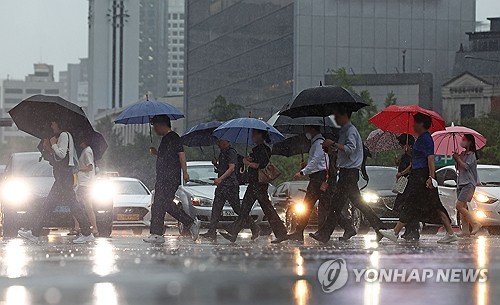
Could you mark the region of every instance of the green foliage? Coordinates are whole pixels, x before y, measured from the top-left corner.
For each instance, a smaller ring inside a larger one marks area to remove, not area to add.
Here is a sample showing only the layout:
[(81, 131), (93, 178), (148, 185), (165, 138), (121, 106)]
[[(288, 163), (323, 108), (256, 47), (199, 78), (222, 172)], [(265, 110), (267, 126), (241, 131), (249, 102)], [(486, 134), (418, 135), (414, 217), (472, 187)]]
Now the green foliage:
[[(273, 183), (276, 186), (283, 182), (292, 180), (295, 173), (296, 173), (301, 169), (300, 165), (302, 160), (300, 155), (290, 157), (278, 156), (272, 156), (271, 161), (276, 167), (278, 167), (281, 172), (281, 176), (276, 179)], [(307, 154), (304, 155), (305, 160), (307, 160)]]
[(385, 107), (391, 106), (392, 105), (396, 105), (397, 103), (397, 99), (395, 93), (392, 91), (388, 93), (386, 98), (384, 102)]
[(485, 164), (500, 164), (500, 118), (491, 115), (485, 117), (468, 119), (463, 121), (462, 125), (473, 129), (477, 131), (487, 138), (487, 146), (481, 150), (479, 154), (480, 158), (479, 162)]
[(244, 109), (244, 107), (240, 105), (232, 103), (227, 102), (227, 101), (224, 97), (219, 95), (213, 102), (209, 110), (210, 120), (221, 121), (227, 121), (236, 118), (240, 117), (240, 111)]

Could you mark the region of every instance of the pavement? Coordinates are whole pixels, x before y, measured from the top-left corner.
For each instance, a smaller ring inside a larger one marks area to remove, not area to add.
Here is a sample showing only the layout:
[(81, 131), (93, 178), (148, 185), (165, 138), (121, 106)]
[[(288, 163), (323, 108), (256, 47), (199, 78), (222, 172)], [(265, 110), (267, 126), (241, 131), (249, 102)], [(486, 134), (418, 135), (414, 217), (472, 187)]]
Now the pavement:
[[(204, 241), (193, 242), (190, 238), (178, 236), (174, 230), (168, 230), (165, 245), (154, 246), (143, 243), (140, 236), (135, 236), (131, 233), (115, 232), (113, 238), (98, 238), (95, 243), (88, 245), (74, 245), (64, 233), (51, 234), (43, 245), (34, 245), (19, 239), (2, 240), (0, 247), (0, 305), (48, 304), (93, 304), (97, 305), (168, 304), (236, 304), (269, 305), (292, 304), (300, 305), (319, 304), (482, 304), (498, 304), (500, 276), (500, 237), (490, 236), (462, 239), (456, 244), (440, 245), (435, 242), (441, 235), (424, 235), (418, 243), (400, 242), (396, 244), (386, 240), (377, 245), (374, 233), (354, 237), (350, 242), (331, 242), (327, 245), (320, 245), (307, 237), (304, 245), (288, 242), (278, 245), (271, 245), (268, 238), (261, 238), (255, 242), (250, 241), (250, 233), (241, 233), (237, 244), (230, 244), (221, 238), (215, 243)], [(378, 271), (395, 269), (409, 273), (415, 268), (417, 273), (428, 269), (436, 274), (440, 268), (446, 272), (474, 268), (487, 269), (487, 280), (445, 282), (434, 277), (419, 281), (405, 277), (395, 278), (396, 283), (372, 276)], [(329, 273), (318, 281), (318, 270), (325, 261), (344, 259), (346, 273)], [(367, 269), (367, 280), (356, 281), (356, 273)], [(340, 288), (328, 294), (325, 289)]]

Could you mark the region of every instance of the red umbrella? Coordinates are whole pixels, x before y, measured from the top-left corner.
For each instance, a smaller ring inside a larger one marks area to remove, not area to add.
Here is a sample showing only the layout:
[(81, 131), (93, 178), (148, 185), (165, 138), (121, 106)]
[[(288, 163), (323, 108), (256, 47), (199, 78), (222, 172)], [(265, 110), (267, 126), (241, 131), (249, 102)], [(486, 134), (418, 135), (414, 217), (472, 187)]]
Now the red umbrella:
[(484, 147), (487, 141), (485, 137), (478, 132), (472, 129), (466, 127), (460, 126), (454, 126), (452, 125), (444, 130), (435, 132), (432, 135), (435, 145), (435, 151), (437, 155), (451, 155), (458, 150), (459, 152), (463, 150), (460, 145), (462, 137), (466, 134), (470, 134), (474, 136), (476, 144), (476, 149), (478, 150)]
[(436, 131), (445, 130), (445, 121), (439, 114), (433, 111), (422, 108), (416, 105), (403, 106), (391, 105), (386, 108), (369, 119), (370, 122), (385, 132), (401, 133), (408, 134), (415, 134), (413, 130), (413, 115), (420, 113), (430, 116), (433, 121), (429, 130), (431, 133)]

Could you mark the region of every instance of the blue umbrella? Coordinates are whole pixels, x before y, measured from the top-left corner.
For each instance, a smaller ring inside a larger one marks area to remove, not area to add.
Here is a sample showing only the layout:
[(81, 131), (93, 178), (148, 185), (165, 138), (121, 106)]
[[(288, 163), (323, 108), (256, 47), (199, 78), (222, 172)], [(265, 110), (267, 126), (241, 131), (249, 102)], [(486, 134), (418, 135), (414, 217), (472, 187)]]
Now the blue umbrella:
[[(146, 101), (142, 101), (128, 107), (113, 121), (117, 124), (149, 124), (152, 118), (157, 115), (166, 115), (172, 120), (176, 120), (184, 117), (184, 115), (177, 109), (173, 106), (167, 103), (156, 101), (149, 101), (149, 99)], [(150, 138), (152, 144), (151, 126), (150, 128)]]
[(223, 124), (223, 122), (217, 121), (211, 121), (213, 122), (202, 123), (194, 126), (185, 133), (181, 138), (183, 145), (190, 147), (212, 146), (215, 144), (216, 140), (212, 134), (214, 130)]
[(224, 123), (216, 129), (212, 134), (219, 139), (226, 140), (234, 143), (253, 144), (251, 137), (251, 133), (253, 129), (266, 131), (268, 132), (271, 143), (276, 143), (284, 140), (285, 138), (279, 131), (269, 124), (267, 122), (253, 118), (237, 118)]

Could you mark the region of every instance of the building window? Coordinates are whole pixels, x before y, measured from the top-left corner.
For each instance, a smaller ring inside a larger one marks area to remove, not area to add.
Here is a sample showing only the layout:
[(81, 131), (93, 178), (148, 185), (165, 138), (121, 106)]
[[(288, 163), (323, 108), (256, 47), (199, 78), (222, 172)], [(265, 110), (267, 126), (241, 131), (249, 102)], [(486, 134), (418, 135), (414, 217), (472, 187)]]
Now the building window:
[(59, 89), (45, 89), (45, 94), (59, 94)]
[(5, 98), (4, 100), (5, 104), (16, 104), (20, 102), (22, 100), (10, 98)]
[(473, 104), (464, 104), (460, 105), (461, 109), (460, 110), (460, 114), (461, 120), (472, 118), (476, 117), (475, 116), (475, 105)]
[(23, 93), (23, 89), (13, 88), (5, 88), (5, 94), (21, 94)]
[(43, 93), (41, 91), (41, 89), (26, 89), (26, 94), (39, 94)]

